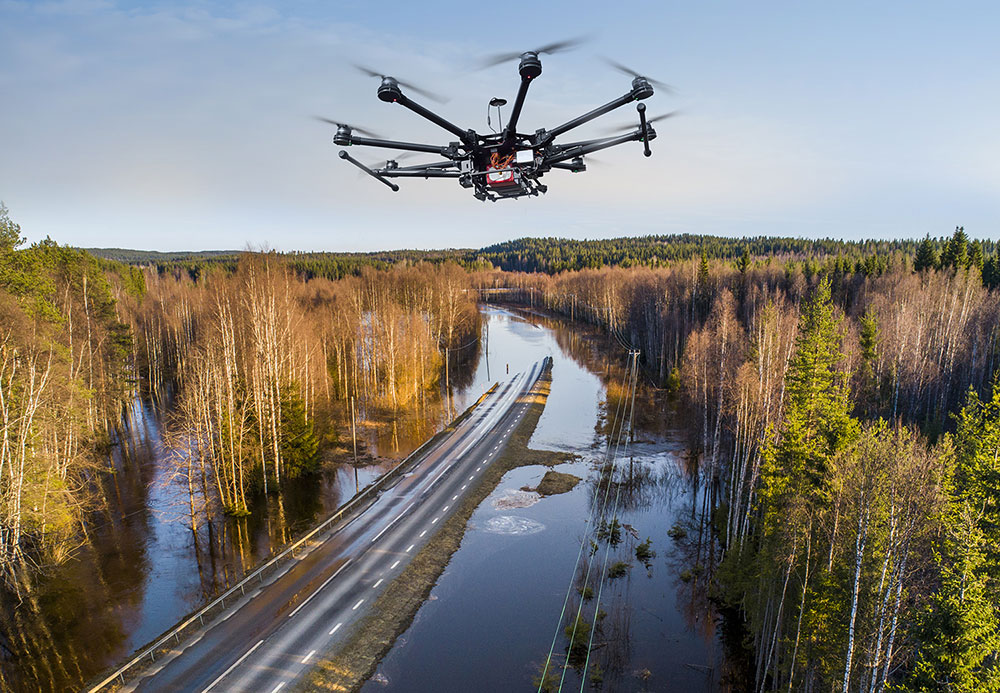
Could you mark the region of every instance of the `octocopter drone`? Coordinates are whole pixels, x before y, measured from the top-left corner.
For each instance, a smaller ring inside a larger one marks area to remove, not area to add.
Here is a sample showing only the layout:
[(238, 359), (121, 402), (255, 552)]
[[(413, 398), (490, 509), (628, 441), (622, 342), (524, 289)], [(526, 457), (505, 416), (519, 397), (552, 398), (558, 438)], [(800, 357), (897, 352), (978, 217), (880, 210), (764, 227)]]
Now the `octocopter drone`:
[[(521, 53), (498, 54), (483, 62), (483, 68), (518, 59), (521, 82), (508, 119), (502, 130), (488, 134), (461, 128), (405, 95), (402, 88), (443, 103), (440, 97), (391, 76), (357, 65), (358, 70), (381, 81), (376, 94), (383, 102), (398, 103), (453, 134), (458, 139), (443, 146), (387, 140), (370, 131), (326, 118), (318, 118), (337, 127), (334, 143), (345, 148), (355, 145), (405, 150), (379, 168), (368, 167), (341, 149), (339, 156), (397, 192), (400, 188), (389, 178), (457, 178), (461, 187), (473, 189), (475, 198), (484, 201), (545, 193), (548, 189), (539, 179), (554, 168), (576, 173), (586, 170), (585, 155), (632, 141), (643, 142), (645, 157), (652, 156), (649, 144), (657, 135), (651, 124), (675, 114), (671, 113), (647, 119), (644, 104), (637, 103), (639, 126), (628, 126), (622, 134), (595, 139), (557, 144), (556, 138), (586, 123), (632, 102), (640, 102), (654, 95), (653, 85), (669, 90), (668, 86), (607, 59), (612, 67), (632, 77), (631, 88), (627, 93), (589, 112), (551, 129), (540, 129), (531, 134), (517, 132), (518, 122), (530, 84), (543, 72), (539, 55), (559, 52), (577, 45), (579, 39), (551, 44)], [(398, 160), (412, 153), (437, 154), (442, 160), (400, 167)], [(494, 97), (489, 104), (500, 115), (507, 100)]]

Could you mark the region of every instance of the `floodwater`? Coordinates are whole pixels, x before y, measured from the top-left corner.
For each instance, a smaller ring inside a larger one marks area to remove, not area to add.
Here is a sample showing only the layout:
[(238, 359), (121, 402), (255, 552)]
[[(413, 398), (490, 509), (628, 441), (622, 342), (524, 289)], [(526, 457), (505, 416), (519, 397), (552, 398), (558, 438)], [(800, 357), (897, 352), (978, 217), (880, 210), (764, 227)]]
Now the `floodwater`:
[[(575, 564), (583, 542), (591, 539), (585, 519), (608, 486), (597, 484), (614, 410), (623, 399), (624, 350), (585, 329), (533, 315), (485, 307), (484, 339), (452, 366), (452, 400), (400, 418), (394, 425), (359, 429), (364, 449), (381, 462), (357, 471), (361, 488), (432, 434), (454, 413), (463, 411), (492, 384), (551, 354), (554, 360), (552, 392), (530, 446), (579, 454), (580, 459), (557, 468), (585, 479), (569, 493), (521, 503), (519, 507), (493, 507), (500, 495), (537, 484), (545, 470), (537, 466), (513, 470), (473, 515), (466, 537), (411, 627), (397, 643), (364, 691), (530, 690), (550, 650), (560, 676), (568, 642), (559, 617), (569, 590), (566, 613), (576, 613), (583, 570)], [(169, 452), (163, 443), (166, 405), (137, 400), (126, 416), (127, 427), (109, 462), (117, 471), (101, 486), (99, 508), (72, 559), (45, 574), (17, 600), (6, 594), (0, 604), (0, 690), (72, 690), (127, 657), (234, 582), (249, 569), (349, 499), (355, 492), (354, 469), (335, 464), (321, 476), (298, 480), (281, 493), (259, 498), (253, 515), (240, 520), (216, 517), (192, 531), (187, 515), (187, 487), (169, 478)], [(718, 690), (725, 661), (704, 585), (714, 554), (692, 485), (683, 471), (681, 437), (668, 427), (672, 418), (661, 394), (641, 385), (636, 400), (636, 442), (628, 448), (628, 476), (613, 486), (621, 504), (622, 540), (609, 555), (612, 562), (632, 557), (626, 576), (603, 582), (599, 609), (606, 613), (594, 635), (590, 675), (596, 662), (603, 671), (603, 690)], [(607, 550), (603, 543), (594, 562), (594, 597), (584, 602), (580, 615), (591, 623), (597, 610), (597, 574)], [(655, 555), (645, 566), (634, 558), (636, 540), (650, 538)], [(565, 684), (579, 689), (583, 667), (567, 667)], [(690, 529), (689, 538), (677, 542), (666, 534), (677, 523)]]
[[(635, 441), (618, 453), (616, 484), (599, 484), (611, 426), (623, 397), (625, 350), (581, 329), (536, 316), (517, 317), (497, 311), (489, 311), (491, 365), (510, 363), (511, 373), (549, 354), (554, 358), (551, 393), (529, 447), (578, 454), (580, 459), (554, 468), (584, 479), (572, 491), (532, 501), (518, 489), (537, 486), (547, 468), (533, 465), (512, 470), (474, 513), (462, 543), (411, 624), (362, 690), (366, 693), (389, 691), (538, 691), (543, 663), (552, 661), (551, 690), (659, 691), (666, 690), (706, 691), (729, 690), (726, 658), (716, 616), (706, 596), (706, 583), (717, 549), (708, 534), (694, 485), (685, 472), (682, 436), (669, 428), (673, 417), (662, 393), (641, 384), (636, 399)], [(599, 539), (591, 561), (590, 512), (606, 503), (615, 508), (622, 526), (620, 543), (611, 547)], [(563, 629), (577, 612), (590, 625), (598, 617), (588, 664), (585, 648), (565, 666), (569, 640)], [(648, 538), (655, 557), (638, 561), (635, 547)], [(627, 564), (622, 577), (608, 578), (606, 568), (620, 561)], [(674, 540), (667, 533), (676, 526), (689, 534)], [(580, 602), (584, 583), (591, 586), (590, 598)]]

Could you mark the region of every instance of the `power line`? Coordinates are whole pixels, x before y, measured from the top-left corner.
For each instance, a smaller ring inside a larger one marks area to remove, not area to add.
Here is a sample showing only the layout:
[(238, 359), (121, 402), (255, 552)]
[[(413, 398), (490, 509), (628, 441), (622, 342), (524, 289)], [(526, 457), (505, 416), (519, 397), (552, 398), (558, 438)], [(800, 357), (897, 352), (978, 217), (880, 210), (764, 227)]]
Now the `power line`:
[[(616, 489), (614, 509), (611, 514), (612, 520), (609, 526), (607, 539), (608, 545), (600, 574), (598, 575), (599, 595), (603, 587), (603, 577), (613, 541), (614, 531), (620, 497), (621, 484), (617, 484)], [(610, 493), (610, 489), (614, 481), (616, 466), (624, 435), (626, 417), (631, 427), (634, 411), (634, 398), (632, 398), (632, 412), (627, 417), (623, 416), (621, 426), (606, 490), (606, 498)], [(638, 352), (630, 349), (629, 356), (631, 362), (628, 369), (629, 393), (634, 394), (637, 379), (638, 357)], [(572, 649), (583, 608), (584, 599), (581, 599), (570, 636), (570, 648)], [(599, 610), (599, 596), (594, 614), (594, 619), (588, 644), (588, 662), (594, 634), (597, 624), (597, 614)], [(596, 554), (596, 550), (588, 559), (588, 567), (584, 579), (584, 589), (588, 588), (590, 581), (590, 575)], [(567, 669), (564, 666), (558, 690), (562, 690)], [(583, 672), (583, 681), (586, 682), (586, 666)], [(624, 437), (626, 451), (628, 446), (628, 437)], [(607, 501), (603, 508), (607, 510)], [(604, 524), (608, 521), (603, 519)]]
[[(577, 569), (589, 535), (584, 533), (574, 565), (564, 600), (544, 667), (541, 674), (537, 693), (541, 693), (550, 664), (571, 593)], [(602, 466), (602, 476), (610, 458), (612, 446), (615, 435), (615, 429), (619, 427), (619, 417), (623, 412), (623, 401), (619, 400), (618, 406), (614, 417)], [(610, 488), (609, 484), (603, 498), (594, 503), (591, 507), (587, 520), (588, 525), (592, 524), (593, 518), (598, 507), (606, 504)], [(623, 374), (622, 383), (624, 387), (627, 375)], [(621, 427), (624, 427), (624, 416), (621, 420)]]
[[(600, 605), (603, 589), (604, 578), (607, 573), (607, 564), (610, 556), (612, 545), (609, 539), (601, 571), (598, 577), (599, 586), (594, 609), (594, 623), (590, 633), (587, 649), (587, 654), (583, 670), (583, 677), (581, 681), (580, 691), (582, 692), (586, 682), (586, 678), (589, 667), (589, 662), (593, 649), (593, 640), (597, 624), (597, 616), (600, 612)], [(629, 424), (630, 434), (634, 427), (635, 392), (637, 383), (638, 357), (638, 352), (635, 352), (635, 358), (632, 376), (632, 393), (631, 410), (629, 416)], [(612, 523), (617, 522), (617, 515), (621, 492), (621, 482), (616, 489), (615, 509), (612, 515)], [(631, 436), (625, 439), (625, 453), (626, 456)]]

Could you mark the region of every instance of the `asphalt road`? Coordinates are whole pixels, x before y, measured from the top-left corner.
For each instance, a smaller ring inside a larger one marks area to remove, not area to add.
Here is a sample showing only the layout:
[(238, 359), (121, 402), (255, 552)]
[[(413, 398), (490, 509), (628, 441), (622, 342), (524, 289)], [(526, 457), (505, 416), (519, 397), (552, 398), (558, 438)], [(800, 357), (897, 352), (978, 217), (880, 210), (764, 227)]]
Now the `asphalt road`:
[(498, 387), (448, 436), (440, 441), (369, 503), (349, 516), (320, 543), (212, 623), (126, 688), (135, 691), (257, 691), (274, 693), (289, 688), (360, 619), (386, 586), (401, 572), (448, 515), (457, 507), (470, 486), (501, 450), (528, 407), (526, 396), (543, 370), (539, 362), (528, 371), (516, 375)]

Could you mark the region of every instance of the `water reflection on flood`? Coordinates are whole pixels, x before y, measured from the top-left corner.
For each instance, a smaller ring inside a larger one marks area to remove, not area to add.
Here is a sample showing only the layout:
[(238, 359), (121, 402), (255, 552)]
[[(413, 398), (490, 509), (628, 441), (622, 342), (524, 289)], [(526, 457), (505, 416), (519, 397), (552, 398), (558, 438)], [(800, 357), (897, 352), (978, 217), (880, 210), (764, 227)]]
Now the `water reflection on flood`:
[[(379, 669), (393, 690), (528, 690), (548, 652), (569, 586), (569, 610), (579, 605), (571, 571), (588, 527), (583, 523), (603, 486), (597, 484), (612, 416), (626, 395), (623, 351), (607, 338), (540, 316), (488, 307), (482, 340), (451, 364), (452, 398), (400, 416), (391, 424), (359, 426), (362, 452), (379, 463), (358, 470), (358, 484), (362, 487), (433, 434), (452, 414), (463, 411), (494, 382), (514, 375), (546, 356), (554, 356), (552, 392), (530, 446), (576, 453), (581, 459), (556, 468), (588, 480), (569, 492), (513, 507), (498, 500), (537, 486), (545, 469), (528, 467), (512, 471), (474, 514), (466, 538), (414, 623)], [(163, 442), (163, 406), (137, 400), (110, 463), (116, 468), (99, 489), (107, 510), (93, 516), (74, 558), (43, 576), (19, 603), (5, 596), (0, 613), (0, 690), (72, 690), (145, 644), (237, 580), (248, 570), (355, 493), (354, 468), (331, 464), (322, 476), (296, 480), (281, 493), (259, 498), (252, 516), (237, 520), (214, 517), (191, 531), (186, 487), (168, 479)], [(623, 522), (635, 529), (626, 532), (620, 554), (650, 536), (656, 556), (648, 568), (634, 561), (628, 575), (605, 585), (600, 608), (607, 613), (595, 639), (608, 690), (663, 690), (665, 686), (710, 691), (724, 666), (705, 584), (708, 573), (692, 569), (713, 564), (715, 548), (699, 511), (701, 502), (682, 472), (680, 437), (672, 433), (662, 394), (641, 386), (636, 401), (636, 434), (625, 476), (619, 480)], [(690, 532), (683, 542), (670, 541), (665, 532), (679, 522)], [(566, 678), (580, 687), (580, 672), (569, 669)], [(379, 691), (387, 684), (372, 682), (364, 690)], [(555, 654), (566, 655), (561, 640)]]
[[(641, 385), (636, 397), (636, 432), (612, 482), (601, 482), (612, 419), (626, 397), (624, 350), (602, 337), (541, 316), (528, 315), (528, 321), (493, 314), (489, 325), (494, 344), (505, 344), (505, 359), (533, 360), (549, 353), (554, 357), (552, 391), (530, 444), (534, 448), (576, 453), (580, 458), (554, 468), (587, 480), (566, 493), (546, 497), (512, 511), (504, 502), (520, 489), (536, 487), (547, 469), (536, 465), (512, 470), (473, 514), (465, 538), (408, 630), (397, 642), (362, 691), (493, 691), (534, 690), (551, 647), (556, 666), (553, 689), (577, 690), (596, 687), (606, 691), (678, 690), (705, 691), (739, 689), (726, 684), (727, 664), (713, 608), (708, 600), (707, 577), (718, 556), (694, 485), (686, 472), (683, 443), (663, 392)], [(584, 658), (567, 657), (568, 641), (562, 630), (577, 611), (590, 623), (596, 622), (590, 663), (584, 674)], [(610, 553), (607, 540), (594, 543), (586, 518), (609, 498), (617, 504), (621, 527)], [(622, 577), (597, 580), (617, 560), (628, 564)], [(654, 555), (639, 561), (635, 548), (649, 537)], [(494, 532), (523, 523), (541, 529), (535, 532)], [(674, 525), (685, 526), (688, 536), (676, 541), (667, 535)]]
[[(362, 454), (376, 463), (358, 469), (342, 464), (326, 463), (322, 475), (292, 480), (279, 494), (257, 495), (251, 516), (238, 519), (200, 515), (193, 529), (187, 485), (171, 478), (163, 427), (170, 407), (167, 395), (162, 405), (138, 398), (123, 417), (122, 432), (109, 460), (115, 472), (105, 476), (96, 492), (102, 497), (94, 505), (105, 509), (90, 516), (84, 536), (72, 559), (44, 573), (18, 598), (6, 593), (0, 600), (0, 691), (76, 690), (98, 673), (120, 662), (240, 579), (242, 575), (324, 517), (439, 430), (451, 417), (479, 397), (489, 384), (485, 377), (476, 379), (481, 350), (478, 344), (451, 362), (453, 394), (450, 413), (445, 400), (431, 401), (380, 426), (365, 422), (366, 415), (386, 421), (385, 412), (358, 412), (362, 422), (358, 430)], [(349, 421), (349, 409), (345, 406), (340, 419)]]

